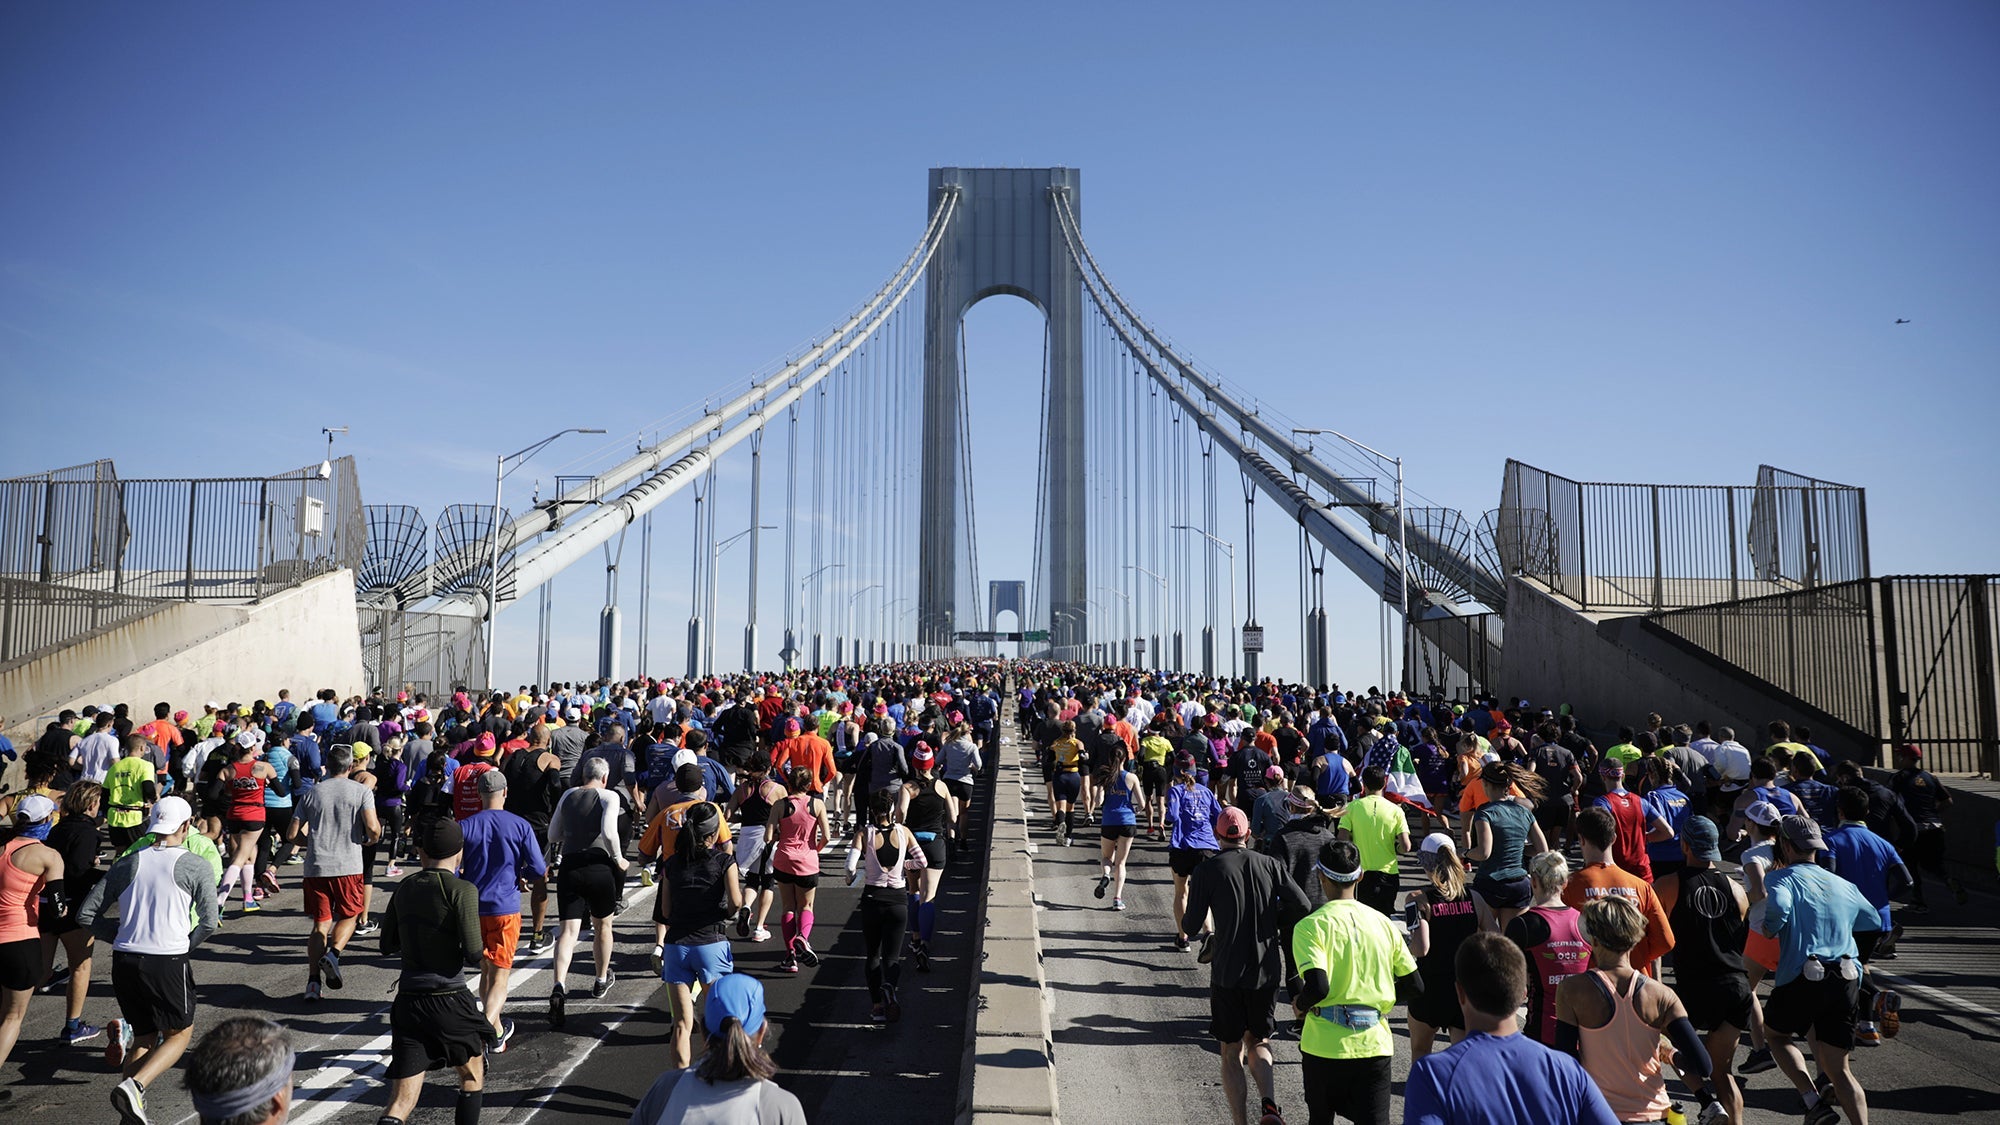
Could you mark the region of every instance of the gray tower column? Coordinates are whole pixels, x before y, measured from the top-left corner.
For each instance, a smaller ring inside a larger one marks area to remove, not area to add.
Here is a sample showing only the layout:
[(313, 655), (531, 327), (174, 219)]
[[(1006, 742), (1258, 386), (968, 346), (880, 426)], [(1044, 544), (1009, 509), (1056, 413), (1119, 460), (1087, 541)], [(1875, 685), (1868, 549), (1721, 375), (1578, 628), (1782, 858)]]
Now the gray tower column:
[(950, 647), (963, 619), (956, 606), (961, 456), (958, 431), (960, 342), (964, 312), (984, 298), (1005, 293), (1027, 299), (1044, 312), (1048, 331), (1049, 394), (1045, 407), (1048, 491), (1046, 544), (1052, 646), (1082, 644), (1086, 635), (1085, 474), (1082, 341), (1084, 294), (1053, 206), (1051, 189), (1063, 190), (1080, 223), (1080, 176), (1076, 169), (931, 169), (928, 204), (934, 209), (946, 189), (958, 189), (958, 204), (927, 274), (918, 643)]

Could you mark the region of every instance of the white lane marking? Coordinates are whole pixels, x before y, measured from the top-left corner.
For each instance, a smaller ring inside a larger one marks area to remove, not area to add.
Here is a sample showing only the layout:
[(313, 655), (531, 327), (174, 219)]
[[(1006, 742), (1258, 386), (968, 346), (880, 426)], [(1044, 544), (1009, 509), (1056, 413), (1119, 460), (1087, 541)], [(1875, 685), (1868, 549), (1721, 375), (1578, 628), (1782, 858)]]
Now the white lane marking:
[(2000, 1025), (2000, 1013), (1946, 992), (1913, 982), (1902, 976), (1882, 970), (1871, 964), (1869, 974), (1894, 987), (1899, 994), (1920, 996), (1941, 1007)]
[[(597, 1038), (580, 1052), (575, 1053), (554, 1080), (537, 1091), (535, 1099), (526, 1116), (520, 1119), (520, 1125), (526, 1125), (534, 1120), (555, 1094), (565, 1086), (571, 1075), (633, 1015), (649, 1008), (645, 1003), (627, 1006), (619, 1017), (606, 1026)], [(511, 1114), (507, 1120), (513, 1120)]]

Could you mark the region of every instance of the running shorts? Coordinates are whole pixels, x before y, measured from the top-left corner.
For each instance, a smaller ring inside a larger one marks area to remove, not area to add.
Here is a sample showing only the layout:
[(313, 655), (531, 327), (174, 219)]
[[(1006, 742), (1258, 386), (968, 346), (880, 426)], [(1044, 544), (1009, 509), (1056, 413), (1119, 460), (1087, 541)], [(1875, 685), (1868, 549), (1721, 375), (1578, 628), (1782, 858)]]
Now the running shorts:
[(1167, 768), (1164, 764), (1148, 762), (1142, 766), (1140, 777), (1142, 790), (1149, 796), (1156, 797), (1164, 794), (1170, 781)]
[(1076, 771), (1070, 770), (1057, 773), (1053, 780), (1056, 801), (1062, 802), (1075, 802), (1081, 793), (1082, 782), (1081, 775)]
[(316, 922), (359, 917), (363, 913), (365, 902), (365, 884), (361, 874), (327, 877), (306, 877), (303, 881), (303, 908), (309, 918)]
[(962, 807), (972, 799), (972, 784), (970, 780), (955, 781), (947, 779), (945, 783), (948, 791)]
[(501, 916), (479, 916), (482, 945), (482, 954), (485, 960), (496, 967), (505, 969), (513, 966), (518, 947), (521, 925), (521, 914), (515, 913)]
[(1765, 1027), (1793, 1037), (1802, 1037), (1809, 1031), (1827, 1046), (1841, 1050), (1852, 1050), (1855, 1045), (1854, 1027), (1859, 1003), (1859, 980), (1847, 980), (1831, 972), (1818, 982), (1808, 980), (1802, 975), (1773, 989), (1763, 1008)]
[(1137, 825), (1119, 825), (1105, 824), (1100, 826), (1100, 838), (1111, 840), (1137, 837)]
[(1470, 888), (1493, 910), (1515, 909), (1527, 906), (1532, 900), (1533, 895), (1531, 878), (1524, 876), (1510, 880), (1498, 880), (1479, 875), (1473, 882)]
[(1778, 942), (1776, 938), (1760, 933), (1753, 927), (1748, 927), (1746, 933), (1744, 956), (1764, 969), (1767, 975), (1775, 972), (1780, 954)]
[(1191, 849), (1169, 847), (1168, 854), (1170, 869), (1175, 876), (1189, 877), (1202, 862), (1216, 855), (1217, 851), (1210, 849)]
[(0, 991), (22, 992), (31, 990), (41, 983), (42, 966), (41, 938), (35, 937), (0, 944)]
[(398, 994), (391, 1011), (391, 1058), (386, 1074), (391, 1080), (415, 1076), (437, 1067), (462, 1065), (485, 1051), (492, 1029), (475, 1006), (470, 992), (462, 988), (435, 994)]
[(1746, 974), (1733, 974), (1692, 981), (1684, 981), (1676, 972), (1676, 989), (1692, 1025), (1699, 1031), (1708, 1032), (1726, 1024), (1741, 1030), (1750, 1027), (1752, 997)]
[(263, 819), (251, 820), (226, 819), (225, 824), (225, 829), (231, 836), (255, 833), (260, 833), (266, 828), (266, 823)]
[(946, 864), (946, 842), (942, 836), (936, 836), (930, 839), (917, 838), (916, 843), (924, 855), (930, 869), (942, 872)]
[(1268, 1039), (1274, 1028), (1276, 988), (1252, 989), (1212, 987), (1210, 991), (1211, 1022), (1209, 1029), (1212, 1038), (1221, 1043), (1238, 1042), (1247, 1035), (1259, 1039)]
[(663, 947), (662, 980), (669, 984), (691, 985), (698, 982), (703, 985), (712, 985), (735, 970), (729, 942), (725, 940), (692, 945), (668, 944)]
[(559, 873), (557, 891), (559, 918), (566, 921), (608, 917), (616, 913), (620, 887), (619, 872), (609, 859), (593, 855), (564, 866)]
[(1312, 1120), (1334, 1121), (1336, 1117), (1353, 1122), (1386, 1122), (1394, 1120), (1390, 1115), (1392, 1084), (1392, 1057), (1387, 1055), (1357, 1058), (1329, 1058), (1302, 1053), (1301, 1057), (1304, 1097)]
[(801, 874), (795, 874), (781, 870), (774, 870), (771, 877), (778, 883), (809, 890), (817, 888), (819, 881), (819, 873)]
[(1408, 1017), (1436, 1028), (1464, 1029), (1466, 1025), (1462, 1008), (1457, 998), (1455, 977), (1433, 981), (1426, 979), (1424, 990), (1410, 1001), (1407, 1008)]
[(149, 954), (114, 950), (112, 976), (113, 991), (122, 1015), (137, 1036), (148, 1036), (192, 1027), (195, 1015), (195, 989), (188, 954)]

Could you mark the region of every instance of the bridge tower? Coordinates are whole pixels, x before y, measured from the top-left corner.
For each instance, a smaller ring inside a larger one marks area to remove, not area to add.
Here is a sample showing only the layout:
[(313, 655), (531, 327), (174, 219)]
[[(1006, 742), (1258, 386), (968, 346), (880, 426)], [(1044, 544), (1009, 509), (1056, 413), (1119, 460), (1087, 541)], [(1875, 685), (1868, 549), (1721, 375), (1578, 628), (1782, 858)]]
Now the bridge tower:
[(959, 443), (960, 343), (965, 311), (988, 296), (1009, 294), (1029, 300), (1044, 313), (1047, 327), (1048, 398), (1044, 405), (1047, 493), (1045, 538), (1052, 646), (1084, 644), (1086, 605), (1084, 398), (1082, 344), (1084, 301), (1081, 278), (1069, 255), (1050, 191), (1065, 188), (1070, 208), (1080, 216), (1080, 175), (1077, 169), (933, 168), (929, 175), (928, 207), (934, 209), (947, 189), (960, 192), (956, 209), (927, 275), (925, 342), (922, 499), (918, 615), (920, 644), (949, 647), (957, 630), (958, 530), (962, 456)]

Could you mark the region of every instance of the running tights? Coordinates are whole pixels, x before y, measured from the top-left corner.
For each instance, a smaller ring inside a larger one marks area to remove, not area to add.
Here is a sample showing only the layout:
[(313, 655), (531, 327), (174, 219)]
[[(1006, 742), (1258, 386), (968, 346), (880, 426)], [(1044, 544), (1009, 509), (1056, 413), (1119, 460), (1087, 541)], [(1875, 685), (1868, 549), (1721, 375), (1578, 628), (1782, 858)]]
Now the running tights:
[(894, 889), (870, 887), (859, 902), (866, 953), (866, 978), (872, 1002), (884, 1003), (886, 992), (895, 990), (900, 980), (901, 960), (908, 922), (908, 900)]

